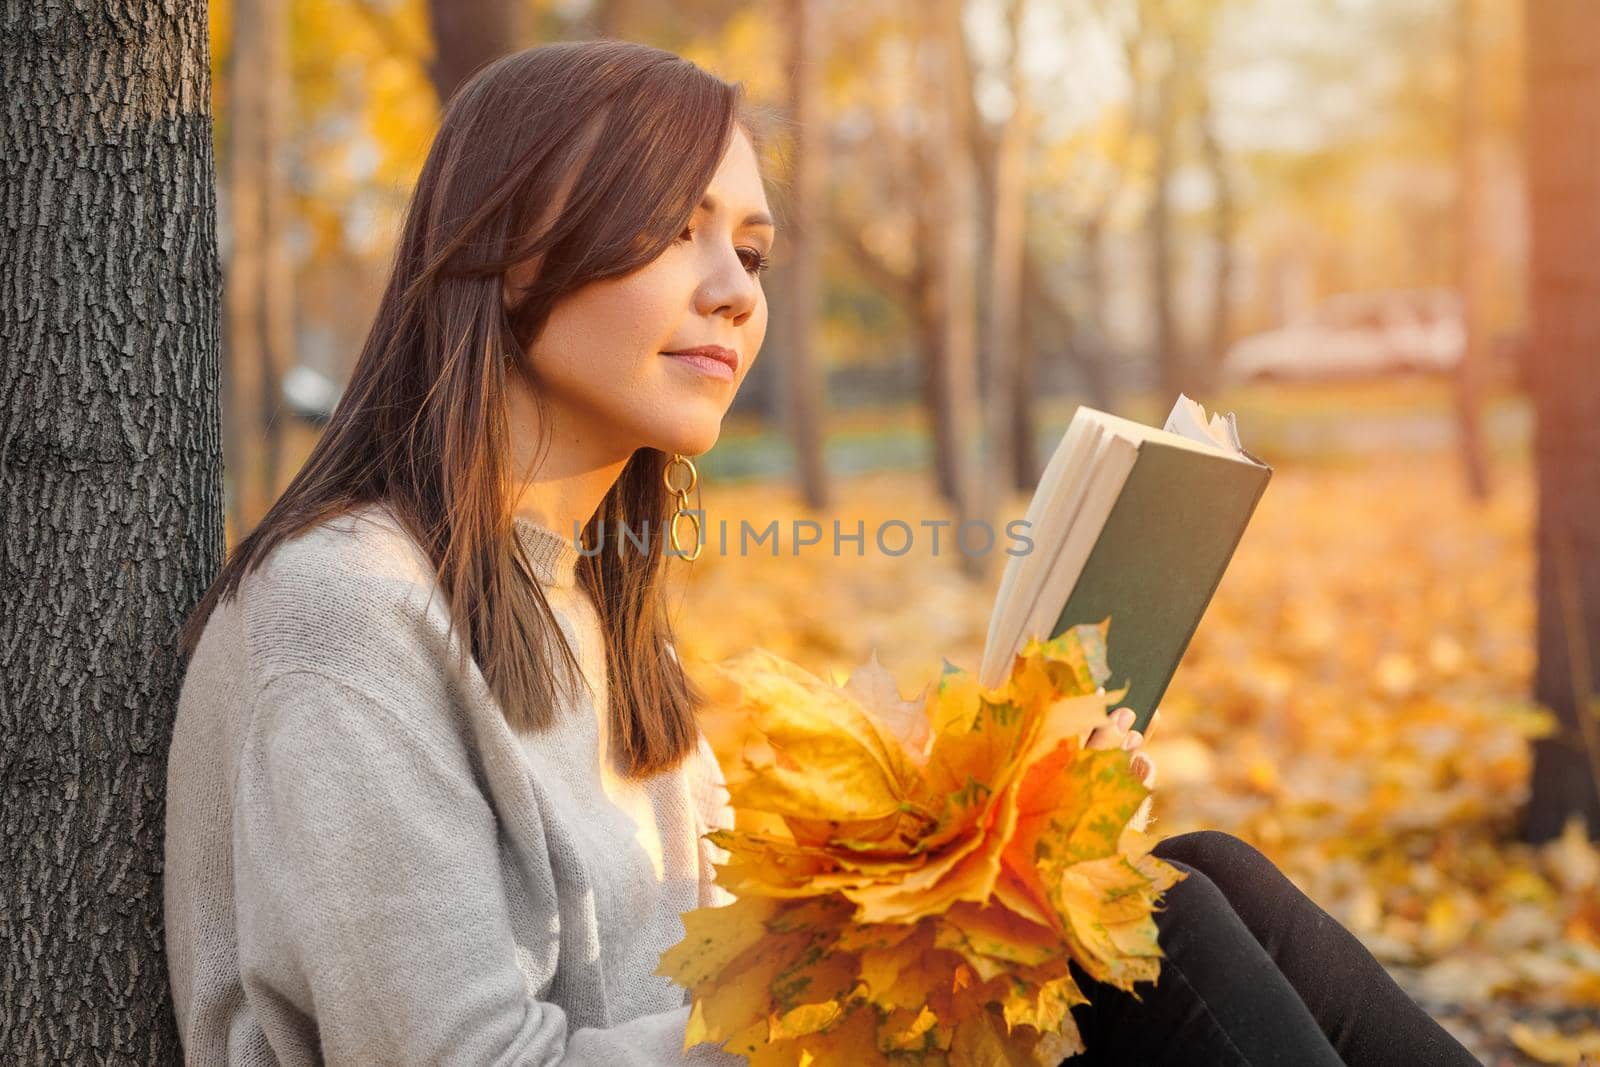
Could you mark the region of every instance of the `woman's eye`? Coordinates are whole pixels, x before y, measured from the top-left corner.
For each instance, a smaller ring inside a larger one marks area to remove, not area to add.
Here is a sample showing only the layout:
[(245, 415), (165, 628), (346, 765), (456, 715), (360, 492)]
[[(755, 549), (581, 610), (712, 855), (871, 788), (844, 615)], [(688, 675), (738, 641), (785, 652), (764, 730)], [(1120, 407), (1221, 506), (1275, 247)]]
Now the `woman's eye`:
[(770, 259), (758, 250), (749, 248), (743, 248), (739, 250), (750, 255), (744, 261), (748, 272), (755, 274), (765, 271), (770, 267)]
[[(746, 247), (742, 247), (738, 250), (741, 255), (741, 260), (747, 271), (752, 274), (758, 274), (769, 269), (770, 265), (770, 258), (762, 253), (757, 249)], [(693, 227), (686, 227), (678, 237), (678, 241), (685, 241), (692, 240), (695, 231)]]

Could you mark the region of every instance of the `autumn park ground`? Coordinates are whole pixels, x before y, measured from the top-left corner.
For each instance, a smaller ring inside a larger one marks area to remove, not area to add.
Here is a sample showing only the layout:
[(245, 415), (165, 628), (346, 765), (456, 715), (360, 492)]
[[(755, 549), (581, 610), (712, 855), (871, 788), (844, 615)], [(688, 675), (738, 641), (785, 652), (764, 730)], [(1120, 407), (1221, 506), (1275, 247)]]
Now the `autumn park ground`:
[[(1237, 412), (1244, 442), (1277, 471), (1162, 705), (1162, 723), (1147, 743), (1159, 766), (1155, 830), (1162, 835), (1209, 827), (1231, 831), (1261, 848), (1305, 891), (1361, 938), (1419, 1001), (1488, 1064), (1576, 1063), (1585, 1052), (1600, 1058), (1600, 852), (1576, 833), (1542, 848), (1516, 844), (1514, 826), (1530, 772), (1529, 740), (1546, 720), (1529, 699), (1534, 643), (1528, 414), (1511, 393), (1491, 399), (1485, 418), (1494, 451), (1492, 498), (1481, 506), (1467, 500), (1455, 452), (1448, 387), (1434, 381), (1329, 387), (1264, 387), (1207, 398)], [(875, 551), (870, 534), (865, 555), (833, 555), (830, 542), (792, 554), (721, 555), (712, 546), (684, 573), (678, 643), (690, 665), (760, 645), (838, 681), (875, 651), (909, 695), (937, 675), (942, 658), (968, 670), (976, 668), (995, 586), (960, 575), (952, 555), (930, 560), (926, 537), (900, 558)], [(702, 463), (704, 505), (710, 525), (813, 518), (824, 526), (950, 518), (933, 495), (913, 412), (904, 417), (842, 416), (828, 447), (835, 480), (835, 500), (824, 514), (808, 515), (785, 480), (748, 476), (783, 451), (774, 434), (734, 425)], [(1071, 403), (1040, 428), (1047, 458)], [(1127, 414), (1154, 423), (1161, 416), (1133, 401)], [(1017, 493), (1006, 514), (1020, 518), (1027, 498)]]
[[(1159, 767), (1153, 830), (1159, 837), (1207, 827), (1233, 832), (1261, 849), (1303, 890), (1360, 937), (1415, 998), (1490, 1066), (1600, 1061), (1600, 851), (1576, 833), (1539, 848), (1515, 842), (1515, 816), (1527, 793), (1531, 740), (1548, 722), (1530, 698), (1534, 654), (1531, 417), (1525, 399), (1507, 390), (1488, 397), (1482, 415), (1492, 451), (1492, 497), (1482, 506), (1468, 500), (1456, 451), (1451, 392), (1442, 381), (1415, 379), (1361, 384), (1256, 386), (1205, 396), (1208, 410), (1235, 411), (1244, 445), (1273, 465), (1276, 472), (1162, 703), (1162, 722), (1147, 744)], [(698, 462), (712, 543), (693, 565), (668, 568), (681, 584), (677, 645), (690, 667), (759, 645), (838, 682), (875, 652), (909, 696), (937, 675), (942, 661), (976, 669), (996, 584), (963, 577), (947, 542), (935, 561), (923, 536), (900, 558), (848, 544), (834, 557), (830, 542), (772, 558), (769, 545), (744, 557), (715, 550), (717, 522), (727, 520), (733, 545), (741, 518), (757, 529), (811, 517), (830, 534), (835, 517), (845, 529), (951, 518), (934, 495), (920, 411), (833, 413), (826, 451), (836, 497), (824, 513), (807, 513), (786, 474), (787, 448), (776, 429), (731, 418), (718, 445)], [(1077, 401), (1046, 404), (1040, 426), (1041, 462), (1047, 458)], [(1121, 413), (1158, 425), (1169, 405), (1134, 395)], [(1016, 493), (1005, 516), (1021, 517), (1028, 498)]]

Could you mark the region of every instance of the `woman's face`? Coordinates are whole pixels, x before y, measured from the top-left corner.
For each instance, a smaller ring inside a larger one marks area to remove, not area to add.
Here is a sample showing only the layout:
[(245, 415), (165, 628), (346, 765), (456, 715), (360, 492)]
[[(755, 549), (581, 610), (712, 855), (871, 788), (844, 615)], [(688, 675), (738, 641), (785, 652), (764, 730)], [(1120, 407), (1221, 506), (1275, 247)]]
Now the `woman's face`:
[[(605, 451), (625, 457), (642, 446), (694, 456), (709, 450), (718, 438), (722, 419), (761, 348), (769, 314), (757, 268), (772, 249), (774, 232), (753, 145), (742, 128), (738, 128), (686, 231), (655, 260), (625, 276), (590, 283), (560, 299), (528, 354), (558, 432), (604, 444)], [(668, 353), (716, 345), (736, 356), (736, 368), (718, 373)]]

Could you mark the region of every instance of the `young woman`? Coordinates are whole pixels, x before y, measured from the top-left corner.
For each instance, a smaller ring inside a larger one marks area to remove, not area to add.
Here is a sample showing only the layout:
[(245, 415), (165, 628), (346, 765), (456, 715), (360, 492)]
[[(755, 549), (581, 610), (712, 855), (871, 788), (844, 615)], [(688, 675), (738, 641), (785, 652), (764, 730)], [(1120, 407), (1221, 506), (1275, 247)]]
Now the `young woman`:
[[(190, 1064), (643, 1064), (743, 1062), (707, 1044), (683, 1054), (685, 994), (654, 972), (660, 953), (682, 937), (681, 912), (718, 900), (704, 829), (730, 821), (719, 772), (694, 718), (699, 695), (678, 664), (663, 599), (660, 536), (688, 479), (760, 349), (768, 318), (760, 277), (776, 236), (757, 161), (768, 117), (744, 104), (739, 90), (666, 51), (612, 41), (552, 45), (506, 57), (483, 70), (451, 99), (415, 190), (388, 286), (342, 402), (303, 470), (225, 565), (183, 635), (190, 658), (169, 759), (165, 885), (166, 935), (176, 1016)], [(1197, 873), (1172, 892), (1163, 923), (1170, 961), (1161, 983), (1140, 1000), (1096, 987), (1080, 1018), (1095, 1054), (1115, 1062), (1255, 1063), (1472, 1062), (1389, 981), (1371, 957), (1248, 847), (1224, 835), (1187, 835), (1162, 847)], [(653, 550), (579, 554), (624, 523), (651, 534)], [(1119, 717), (1094, 742), (1136, 745)]]

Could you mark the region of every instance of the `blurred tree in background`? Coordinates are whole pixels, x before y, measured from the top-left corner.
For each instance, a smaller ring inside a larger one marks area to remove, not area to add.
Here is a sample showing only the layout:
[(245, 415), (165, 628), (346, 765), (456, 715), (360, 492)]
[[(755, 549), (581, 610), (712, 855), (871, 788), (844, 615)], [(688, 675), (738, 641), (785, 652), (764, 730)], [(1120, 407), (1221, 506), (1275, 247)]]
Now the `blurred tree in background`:
[(292, 127), (290, 112), (294, 96), (289, 70), (289, 10), (274, 0), (236, 0), (233, 23), (237, 39), (250, 45), (229, 51), (231, 100), (225, 179), (229, 209), (226, 303), (227, 318), (224, 399), (225, 450), (232, 486), (229, 517), (235, 531), (262, 515), (293, 471), (285, 468), (285, 421), (279, 397), (295, 354), (295, 276), (288, 246), (295, 220), (290, 213), (288, 159)]
[(1536, 412), (1538, 656), (1536, 699), (1557, 712), (1560, 732), (1538, 742), (1524, 834), (1534, 841), (1557, 836), (1570, 812), (1585, 814), (1591, 833), (1600, 836), (1600, 694), (1595, 686), (1600, 659), (1600, 385), (1594, 376), (1600, 368), (1600, 135), (1600, 34), (1594, 6), (1581, 0), (1528, 0), (1528, 166), (1532, 211), (1530, 387)]
[(506, 0), (427, 0), (427, 13), (434, 46), (428, 73), (438, 100), (443, 104), (472, 73), (493, 60), (522, 46), (526, 33), (518, 16), (526, 13), (526, 6)]

